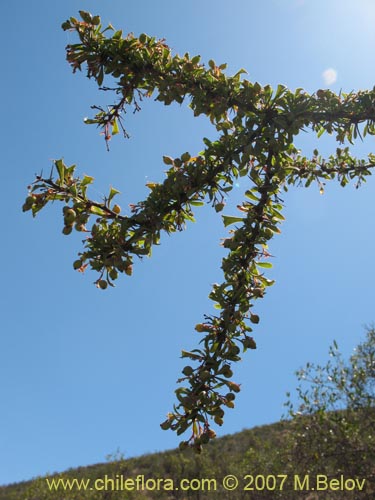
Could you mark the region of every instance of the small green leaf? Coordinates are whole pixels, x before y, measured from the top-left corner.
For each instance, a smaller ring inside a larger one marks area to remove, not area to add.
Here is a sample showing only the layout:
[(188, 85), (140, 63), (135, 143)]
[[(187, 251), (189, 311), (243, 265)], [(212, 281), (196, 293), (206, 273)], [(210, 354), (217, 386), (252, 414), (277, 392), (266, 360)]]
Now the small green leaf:
[(323, 134), (325, 131), (324, 127), (320, 127), (320, 128), (317, 133), (317, 137), (320, 138)]
[(74, 270), (77, 270), (81, 268), (83, 264), (82, 260), (78, 259), (79, 260), (74, 261), (73, 266)]
[(116, 188), (111, 187), (110, 192), (108, 198), (108, 203), (112, 200), (114, 196), (120, 193), (121, 192), (115, 189)]
[(104, 210), (99, 207), (95, 206), (91, 206), (90, 209), (91, 213), (102, 216), (103, 215), (106, 213)]
[(166, 430), (170, 429), (172, 422), (170, 420), (166, 420), (160, 424), (161, 429)]
[(259, 267), (266, 268), (273, 268), (272, 263), (268, 262), (258, 262), (255, 264)]
[(79, 13), (84, 22), (91, 24), (92, 22), (92, 15), (88, 12), (81, 10), (79, 10)]
[(226, 227), (232, 224), (239, 222), (243, 222), (244, 219), (242, 217), (228, 216), (223, 215), (222, 218), (223, 218), (224, 226)]
[(217, 213), (221, 211), (222, 211), (225, 206), (225, 204), (223, 203), (217, 203), (215, 206), (215, 210)]
[(151, 182), (147, 182), (149, 183), (146, 183), (146, 187), (147, 187), (152, 190), (160, 184), (152, 182)]
[(101, 86), (103, 82), (104, 78), (104, 71), (103, 66), (101, 66), (98, 74), (96, 78), (97, 80), (98, 85)]
[(163, 156), (163, 162), (167, 165), (173, 165), (174, 162), (173, 158), (172, 158), (168, 156)]
[(89, 176), (85, 175), (82, 180), (81, 182), (81, 186), (85, 186), (91, 184), (93, 182), (94, 178), (94, 177)]
[(274, 98), (274, 100), (278, 99), (284, 92), (287, 88), (284, 86), (285, 85), (279, 84), (276, 91)]
[(55, 161), (55, 166), (58, 172), (60, 180), (60, 182), (63, 182), (65, 178), (66, 169), (62, 159), (60, 159)]
[(259, 198), (254, 194), (252, 190), (249, 190), (245, 192), (245, 196), (250, 199), (254, 201), (259, 201)]
[(116, 118), (113, 122), (112, 127), (112, 135), (115, 135), (119, 133), (119, 128), (117, 119)]
[(86, 117), (87, 118), (83, 118), (85, 119), (83, 120), (85, 124), (94, 124), (98, 123), (97, 120), (91, 119), (90, 119)]
[(284, 221), (285, 219), (285, 218), (278, 210), (274, 209), (272, 209), (272, 212), (271, 210), (273, 217), (279, 218), (277, 219)]
[(199, 360), (202, 359), (202, 356), (197, 354), (193, 352), (182, 350), (181, 353), (181, 357), (183, 358), (187, 357), (191, 359)]
[(240, 74), (247, 74), (247, 71), (245, 69), (241, 68), (233, 77), (234, 78), (238, 78), (242, 75)]
[(116, 40), (120, 40), (122, 36), (122, 30), (117, 30), (119, 31), (116, 31), (112, 37), (112, 38)]
[(245, 342), (244, 340), (244, 345), (245, 349), (249, 349), (248, 348), (252, 349), (256, 349), (256, 344), (253, 338), (251, 337), (246, 337)]
[(68, 20), (64, 22), (63, 22), (61, 26), (61, 27), (64, 31), (68, 30), (72, 28), (71, 22)]
[(227, 381), (226, 384), (230, 389), (232, 391), (236, 393), (240, 392), (240, 385), (230, 381)]
[(250, 314), (250, 321), (255, 324), (258, 324), (260, 320), (259, 316), (255, 314)]

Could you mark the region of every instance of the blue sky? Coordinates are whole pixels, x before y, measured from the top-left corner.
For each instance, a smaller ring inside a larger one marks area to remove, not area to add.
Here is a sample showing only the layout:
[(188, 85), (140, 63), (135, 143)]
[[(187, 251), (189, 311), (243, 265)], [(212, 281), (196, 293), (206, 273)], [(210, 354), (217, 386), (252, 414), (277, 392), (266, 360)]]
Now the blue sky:
[[(224, 253), (218, 241), (227, 234), (219, 218), (209, 206), (197, 211), (197, 221), (181, 233), (163, 239), (151, 258), (136, 264), (132, 278), (122, 277), (115, 288), (104, 292), (92, 286), (96, 275), (75, 273), (71, 265), (81, 247), (82, 235), (62, 236), (61, 207), (57, 205), (41, 212), (35, 220), (20, 210), (29, 184), (42, 169), (49, 173), (51, 159), (63, 157), (68, 164), (77, 163), (79, 172), (95, 176), (93, 196), (100, 199), (111, 184), (122, 192), (118, 202), (123, 206), (146, 197), (145, 182), (163, 180), (162, 155), (177, 156), (188, 150), (192, 155), (202, 150), (202, 137), (215, 137), (215, 132), (204, 117), (193, 118), (186, 103), (165, 108), (159, 103), (145, 102), (141, 113), (127, 118), (131, 140), (113, 139), (109, 154), (97, 129), (83, 124), (83, 118), (90, 115), (90, 105), (110, 102), (110, 96), (100, 95), (94, 85), (81, 74), (73, 75), (65, 60), (64, 46), (75, 41), (74, 36), (59, 29), (62, 22), (82, 9), (101, 15), (102, 20), (126, 31), (164, 37), (173, 50), (228, 64), (228, 74), (245, 67), (248, 79), (273, 86), (282, 83), (293, 89), (302, 87), (311, 92), (328, 86), (336, 92), (372, 88), (375, 82), (374, 45), (375, 6), (371, 0), (338, 0), (192, 1), (184, 3), (167, 0), (160, 2), (67, 0), (63, 2), (14, 0), (3, 5), (1, 98), (2, 169), (0, 174), (3, 202), (1, 258), (2, 276), (0, 355), (0, 392), (2, 403), (0, 418), (0, 485), (71, 467), (99, 462), (119, 448), (127, 457), (174, 447), (180, 440), (171, 432), (161, 431), (159, 425), (174, 403), (175, 381), (185, 363), (179, 358), (181, 349), (196, 347), (197, 335), (193, 328), (213, 306), (207, 297), (212, 283), (221, 281), (220, 262)], [(374, 321), (374, 178), (360, 189), (329, 184), (323, 197), (317, 187), (291, 189), (284, 197), (286, 222), (282, 225), (282, 234), (269, 244), (274, 258), (272, 277), (277, 281), (256, 309), (262, 320), (254, 332), (259, 348), (245, 355), (233, 378), (243, 386), (235, 410), (229, 410), (219, 436), (280, 419), (286, 392), (296, 386), (294, 371), (308, 361), (325, 362), (329, 345), (335, 338), (346, 356), (363, 337), (363, 326)], [(295, 141), (308, 155), (316, 147), (326, 155), (336, 148), (330, 137), (318, 139), (306, 133)], [(373, 139), (351, 149), (361, 156), (375, 150)], [(232, 197), (233, 206), (240, 199), (247, 185), (240, 183)]]

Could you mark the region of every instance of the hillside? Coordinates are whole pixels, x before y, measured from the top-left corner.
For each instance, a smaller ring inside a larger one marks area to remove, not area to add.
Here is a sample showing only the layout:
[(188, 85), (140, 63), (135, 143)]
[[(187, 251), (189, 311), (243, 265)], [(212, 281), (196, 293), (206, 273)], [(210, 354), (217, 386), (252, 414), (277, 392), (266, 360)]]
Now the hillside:
[[(375, 462), (373, 454), (367, 455), (361, 448), (354, 450), (358, 470), (352, 470), (353, 463), (346, 460), (347, 470), (342, 470), (340, 458), (336, 455), (311, 465), (310, 470), (301, 470), (293, 454), (294, 447), (295, 423), (282, 421), (218, 438), (208, 445), (199, 456), (188, 450), (174, 450), (77, 468), (55, 475), (54, 479), (91, 480), (90, 485), (80, 483), (81, 491), (76, 484), (71, 484), (71, 491), (66, 490), (50, 491), (45, 478), (0, 487), (0, 500), (78, 500), (151, 498), (178, 499), (190, 498), (195, 499), (215, 498), (224, 499), (304, 499), (308, 500), (335, 499), (373, 500), (375, 491)], [(238, 480), (238, 487), (232, 491), (228, 491), (233, 485), (233, 478), (228, 478), (227, 491), (223, 486), (224, 478), (233, 474)], [(346, 459), (352, 450), (343, 448), (343, 455)], [(92, 485), (98, 478), (96, 492)], [(306, 474), (310, 483), (307, 491)], [(110, 491), (113, 487), (124, 491)], [(102, 490), (107, 480), (107, 491)], [(315, 482), (317, 474), (320, 482)], [(321, 488), (317, 493), (316, 485)], [(354, 491), (348, 491), (354, 485)], [(360, 477), (361, 472), (367, 476)], [(340, 479), (343, 474), (346, 479)]]

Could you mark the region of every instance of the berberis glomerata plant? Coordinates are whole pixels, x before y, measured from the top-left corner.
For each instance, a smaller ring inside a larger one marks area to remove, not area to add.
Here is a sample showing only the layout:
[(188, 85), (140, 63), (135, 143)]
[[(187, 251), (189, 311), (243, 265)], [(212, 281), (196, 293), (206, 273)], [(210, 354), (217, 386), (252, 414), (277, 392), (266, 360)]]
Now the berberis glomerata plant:
[[(124, 36), (110, 25), (103, 29), (100, 17), (80, 10), (81, 21), (72, 17), (61, 26), (77, 35), (77, 42), (66, 47), (67, 59), (74, 71), (85, 69), (88, 77), (95, 80), (100, 89), (112, 94), (114, 103), (105, 108), (93, 106), (96, 114), (85, 122), (102, 128), (107, 146), (112, 136), (121, 133), (126, 137), (125, 119), (128, 108), (139, 111), (141, 101), (149, 97), (165, 105), (187, 102), (194, 116), (206, 115), (219, 135), (214, 142), (203, 137), (204, 149), (197, 153), (183, 152), (179, 158), (162, 157), (168, 168), (164, 182), (147, 184), (150, 192), (146, 199), (130, 206), (130, 212), (126, 216), (114, 199), (118, 191), (112, 187), (104, 200), (92, 200), (86, 192), (94, 179), (89, 176), (77, 177), (75, 165), (67, 167), (61, 159), (54, 161), (54, 170), (48, 178), (39, 174), (31, 185), (23, 209), (35, 215), (50, 202), (62, 201), (63, 209), (63, 233), (69, 235), (74, 229), (84, 233), (83, 249), (74, 263), (74, 268), (81, 271), (90, 268), (97, 273), (96, 287), (105, 290), (122, 274), (132, 275), (134, 259), (150, 255), (152, 246), (158, 244), (162, 232), (171, 233), (183, 230), (188, 222), (194, 221), (194, 210), (208, 202), (221, 217), (225, 228), (229, 231), (221, 244), (229, 251), (222, 261), (223, 281), (214, 285), (209, 296), (216, 306), (217, 315), (207, 314), (194, 328), (201, 336), (198, 347), (181, 352), (186, 361), (176, 392), (177, 403), (161, 425), (162, 429), (171, 429), (181, 435), (188, 431), (192, 435), (181, 443), (181, 447), (191, 445), (199, 452), (202, 446), (216, 436), (211, 423), (222, 426), (225, 408), (233, 408), (240, 385), (232, 380), (234, 366), (245, 350), (257, 348), (252, 331), (259, 318), (255, 311), (255, 303), (273, 283), (265, 274), (271, 266), (268, 244), (284, 219), (281, 195), (291, 186), (317, 184), (322, 192), (327, 180), (335, 180), (344, 186), (352, 180), (359, 186), (375, 165), (375, 154), (358, 160), (350, 153), (350, 145), (363, 135), (375, 135), (375, 90), (336, 94), (329, 90), (319, 90), (311, 95), (300, 88), (293, 92), (281, 84), (276, 89), (243, 79), (244, 69), (231, 76), (225, 76), (225, 65), (218, 65), (211, 59), (207, 65), (200, 62), (200, 56), (174, 55), (166, 43), (145, 34)], [(336, 152), (324, 159), (316, 149), (308, 158), (292, 143), (301, 130), (311, 130), (319, 137), (324, 133), (333, 134), (338, 142)], [(236, 215), (225, 214), (225, 200), (239, 177), (247, 178), (248, 188)]]

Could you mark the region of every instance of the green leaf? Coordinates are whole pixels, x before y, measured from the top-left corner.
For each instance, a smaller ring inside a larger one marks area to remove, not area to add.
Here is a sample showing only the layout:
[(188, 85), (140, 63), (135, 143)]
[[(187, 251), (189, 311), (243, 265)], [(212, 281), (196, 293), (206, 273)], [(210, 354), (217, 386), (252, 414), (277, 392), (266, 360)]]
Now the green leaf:
[(192, 352), (183, 350), (181, 352), (181, 357), (183, 358), (187, 357), (191, 359), (199, 360), (202, 359), (202, 356)]
[(256, 343), (252, 337), (247, 337), (246, 340), (245, 346), (246, 348), (255, 349), (257, 348)]
[(116, 118), (113, 122), (112, 127), (112, 135), (115, 135), (119, 133), (119, 128), (117, 119)]
[(92, 22), (92, 15), (88, 12), (81, 10), (79, 10), (79, 13), (84, 22), (91, 24)]
[(111, 187), (110, 192), (108, 198), (108, 202), (109, 204), (112, 199), (113, 199), (115, 195), (120, 194), (120, 191), (116, 190), (115, 188)]
[(114, 35), (111, 37), (116, 40), (117, 40), (121, 39), (122, 35), (122, 30), (117, 30), (119, 31), (116, 31)]
[(274, 100), (278, 99), (285, 91), (287, 89), (284, 85), (280, 84), (279, 84), (276, 90), (275, 97), (274, 95)]
[(320, 128), (317, 133), (317, 137), (320, 138), (323, 134), (325, 132), (325, 128), (324, 127), (320, 127)]
[(272, 263), (268, 262), (258, 262), (255, 264), (259, 267), (266, 268), (273, 268)]
[(66, 170), (65, 166), (62, 160), (63, 159), (60, 159), (55, 161), (55, 166), (58, 172), (60, 180), (60, 182), (64, 182)]
[(101, 86), (103, 82), (104, 78), (104, 70), (102, 66), (101, 66), (98, 74), (96, 78), (97, 80), (98, 85)]
[(172, 158), (168, 156), (163, 156), (163, 162), (167, 165), (173, 165), (174, 162), (173, 158)]
[(90, 119), (86, 117), (87, 118), (83, 118), (85, 119), (83, 120), (85, 124), (94, 124), (98, 123), (98, 121), (94, 119)]
[(256, 196), (255, 195), (252, 190), (249, 190), (245, 192), (245, 196), (250, 199), (254, 201), (255, 201), (259, 202), (259, 198)]
[(71, 29), (72, 25), (71, 27), (71, 23), (68, 19), (67, 21), (63, 22), (61, 26), (61, 28), (65, 31)]
[(272, 209), (271, 212), (273, 217), (275, 217), (280, 220), (284, 221), (285, 219), (285, 218), (278, 210), (274, 209)]
[(224, 226), (226, 227), (232, 224), (239, 222), (243, 222), (244, 219), (241, 217), (231, 216), (227, 216), (223, 215), (222, 218), (223, 218)]
[(91, 184), (93, 182), (94, 178), (94, 177), (89, 176), (85, 175), (82, 180), (81, 182), (81, 186), (85, 186)]
[(255, 314), (250, 314), (250, 321), (255, 324), (258, 324), (260, 320), (259, 316)]
[(235, 80), (236, 78), (239, 79), (241, 75), (242, 74), (247, 74), (247, 71), (245, 69), (241, 68), (233, 77)]
[(146, 187), (147, 187), (152, 190), (160, 184), (152, 182), (151, 182), (147, 182), (149, 183), (146, 183)]
[(225, 204), (223, 203), (217, 203), (215, 206), (215, 210), (217, 213), (221, 211), (222, 211), (225, 206)]
[(170, 429), (172, 422), (169, 420), (167, 420), (163, 422), (160, 425), (161, 429), (166, 430)]

